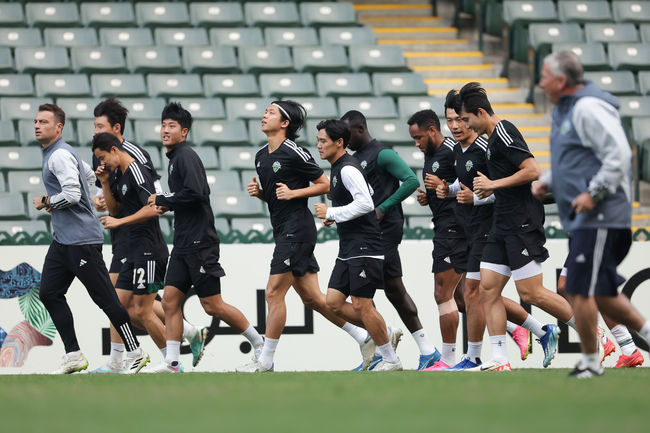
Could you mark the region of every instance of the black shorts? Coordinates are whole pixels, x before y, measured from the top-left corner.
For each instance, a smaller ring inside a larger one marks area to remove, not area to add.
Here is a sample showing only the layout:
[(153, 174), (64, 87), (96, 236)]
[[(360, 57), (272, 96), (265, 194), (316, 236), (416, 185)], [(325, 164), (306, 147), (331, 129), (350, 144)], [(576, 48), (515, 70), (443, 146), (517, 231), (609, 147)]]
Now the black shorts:
[(211, 246), (207, 246), (195, 251), (179, 253), (174, 249), (171, 254), (165, 279), (165, 285), (174, 287), (187, 294), (192, 286), (200, 298), (221, 294), (220, 278), (226, 275), (219, 262), (219, 245), (217, 244)]
[(433, 244), (433, 249), (432, 256), (433, 258), (432, 273), (439, 273), (453, 268), (458, 273), (462, 273), (466, 272), (467, 266), (467, 241), (463, 238), (436, 238), (434, 235)]
[(508, 266), (512, 270), (519, 269), (533, 261), (540, 263), (544, 262), (549, 256), (548, 252), (544, 246), (546, 239), (542, 228), (530, 232), (507, 234), (497, 234), (493, 232), (489, 234), (487, 242), (483, 250), (482, 262)]
[(123, 265), (126, 261), (126, 257), (113, 254), (109, 269), (109, 273), (112, 274), (120, 273), (121, 269)]
[(164, 287), (165, 274), (167, 263), (167, 259), (152, 260), (132, 261), (128, 260), (123, 264), (118, 277), (116, 285), (116, 289), (129, 290), (134, 291), (134, 295), (140, 295), (156, 293)]
[(384, 257), (383, 271), (384, 279), (403, 277), (403, 274), (400, 255), (399, 256), (398, 244), (393, 244), (386, 247), (384, 251)]
[(596, 228), (593, 229), (577, 229), (572, 232), (569, 241), (569, 253), (566, 263), (567, 270), (566, 285), (566, 293), (588, 296), (598, 295), (605, 296), (618, 296), (618, 288), (626, 279), (616, 273), (616, 268), (628, 254), (632, 241), (631, 229), (618, 229)]
[(328, 288), (336, 289), (347, 296), (353, 296), (363, 298), (373, 298), (375, 291), (384, 288), (383, 271), (383, 260), (369, 257), (361, 257), (344, 260), (337, 259), (328, 284)]
[(487, 235), (484, 235), (473, 240), (467, 247), (467, 273), (476, 273), (480, 272), (480, 264), (485, 246), (487, 243)]
[(276, 244), (274, 250), (270, 268), (270, 274), (283, 274), (291, 271), (293, 275), (299, 277), (303, 276), (308, 272), (313, 273), (317, 273), (320, 269), (314, 254), (315, 243), (305, 242), (296, 242), (292, 243), (280, 243)]

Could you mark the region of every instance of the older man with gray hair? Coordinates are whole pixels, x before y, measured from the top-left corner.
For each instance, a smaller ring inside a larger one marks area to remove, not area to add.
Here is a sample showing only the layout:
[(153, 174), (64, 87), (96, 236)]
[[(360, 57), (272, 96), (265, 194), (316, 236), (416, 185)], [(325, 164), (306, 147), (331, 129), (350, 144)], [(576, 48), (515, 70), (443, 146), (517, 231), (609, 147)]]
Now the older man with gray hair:
[(558, 210), (564, 229), (570, 233), (569, 252), (566, 264), (567, 270), (566, 291), (572, 304), (581, 341), (582, 358), (569, 376), (580, 378), (587, 378), (604, 374), (597, 347), (597, 316), (599, 310), (613, 319), (639, 332), (646, 340), (650, 340), (650, 322), (643, 318), (624, 295), (620, 294), (616, 288), (626, 280), (615, 272), (631, 247), (631, 153), (618, 112), (619, 102), (610, 94), (603, 91), (593, 83), (583, 79), (583, 69), (577, 57), (570, 50), (550, 54), (545, 59), (539, 85), (556, 106), (553, 112), (551, 139), (551, 172), (533, 185), (533, 194), (539, 197), (552, 190), (558, 205)]

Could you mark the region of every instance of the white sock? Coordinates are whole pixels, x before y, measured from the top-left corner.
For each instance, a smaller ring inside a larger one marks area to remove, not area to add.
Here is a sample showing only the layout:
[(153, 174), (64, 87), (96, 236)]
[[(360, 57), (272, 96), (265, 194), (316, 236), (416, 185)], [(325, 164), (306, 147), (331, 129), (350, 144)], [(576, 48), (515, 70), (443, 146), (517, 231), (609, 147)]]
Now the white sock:
[(341, 328), (346, 332), (360, 345), (364, 343), (368, 335), (367, 331), (364, 329), (354, 325), (348, 322), (346, 322)]
[(628, 356), (635, 352), (637, 348), (629, 331), (624, 325), (619, 324), (611, 329), (613, 335), (623, 354)]
[(542, 324), (536, 319), (532, 315), (528, 314), (527, 318), (521, 326), (526, 329), (530, 331), (538, 338), (542, 337), (547, 333), (543, 329)]
[(378, 349), (380, 354), (385, 361), (390, 363), (394, 363), (398, 362), (398, 358), (390, 342), (390, 341), (382, 346), (378, 346)]
[(639, 333), (646, 341), (646, 343), (650, 345), (650, 320), (646, 321), (640, 330)]
[(515, 324), (515, 323), (508, 321), (506, 322), (506, 326), (507, 332), (508, 332), (512, 334), (516, 329), (518, 325)]
[(266, 368), (271, 368), (273, 365), (274, 354), (276, 350), (277, 346), (279, 342), (279, 339), (273, 339), (266, 337), (264, 340), (264, 344), (259, 360), (262, 365)]
[(167, 348), (166, 347), (158, 349), (161, 351), (163, 358), (163, 359), (166, 358), (167, 350)]
[(591, 354), (582, 354), (582, 366), (585, 367), (589, 368), (595, 371), (596, 371), (600, 370), (601, 366), (600, 359), (598, 352)]
[(506, 344), (506, 334), (500, 335), (490, 336), (490, 340), (491, 344), (493, 361), (496, 361), (502, 363), (507, 363), (508, 361), (507, 351)]
[(456, 343), (446, 343), (442, 342), (442, 356), (441, 361), (442, 361), (449, 366), (455, 366), (455, 359)]
[(127, 351), (127, 358), (133, 358), (142, 354), (142, 350), (141, 347), (138, 346), (138, 347), (131, 351)]
[(180, 349), (181, 341), (166, 340), (166, 352), (165, 361), (168, 365), (172, 365), (173, 362), (179, 362), (180, 358)]
[(575, 316), (573, 316), (565, 323), (572, 328), (577, 331), (576, 325), (575, 322)]
[(258, 348), (265, 343), (262, 337), (251, 324), (242, 334), (251, 344), (254, 348)]
[(468, 346), (467, 357), (470, 361), (474, 362), (478, 359), (480, 359), (482, 348), (482, 341), (476, 342), (472, 342), (468, 341)]
[(77, 351), (75, 351), (66, 353), (67, 358), (70, 360), (75, 360), (80, 358), (83, 356), (81, 351), (79, 350)]
[(431, 343), (424, 329), (420, 329), (420, 330), (413, 332), (412, 335), (420, 351), (421, 355), (429, 355), (435, 352), (435, 346)]
[(125, 351), (125, 345), (122, 343), (115, 343), (111, 342), (110, 357), (110, 361), (113, 362), (119, 362), (122, 360), (123, 354)]
[[(389, 340), (388, 342), (390, 343), (391, 328), (388, 325), (386, 326), (388, 338)], [(382, 356), (380, 350), (379, 351), (379, 346), (376, 346), (375, 355), (380, 357)]]
[(188, 340), (192, 338), (196, 333), (198, 329), (184, 319), (183, 320), (183, 338)]

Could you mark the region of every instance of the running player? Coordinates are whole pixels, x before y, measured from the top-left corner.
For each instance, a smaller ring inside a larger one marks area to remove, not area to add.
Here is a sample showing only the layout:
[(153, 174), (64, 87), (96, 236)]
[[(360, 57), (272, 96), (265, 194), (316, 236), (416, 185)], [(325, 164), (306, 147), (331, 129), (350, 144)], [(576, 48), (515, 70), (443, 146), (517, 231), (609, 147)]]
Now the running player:
[[(335, 311), (349, 321), (362, 324), (376, 343), (382, 358), (372, 371), (402, 370), (402, 366), (389, 339), (389, 333), (383, 318), (375, 308), (372, 299), (376, 290), (383, 287), (383, 248), (381, 238), (381, 230), (375, 213), (369, 185), (364, 176), (360, 165), (346, 151), (350, 136), (350, 130), (345, 122), (338, 120), (326, 120), (318, 124), (318, 149), (321, 159), (326, 159), (332, 166), (330, 188), (332, 208), (322, 203), (315, 204), (316, 216), (322, 219), (326, 226), (336, 222), (339, 236), (339, 253), (328, 285), (327, 304)], [(349, 295), (353, 303), (345, 302)]]

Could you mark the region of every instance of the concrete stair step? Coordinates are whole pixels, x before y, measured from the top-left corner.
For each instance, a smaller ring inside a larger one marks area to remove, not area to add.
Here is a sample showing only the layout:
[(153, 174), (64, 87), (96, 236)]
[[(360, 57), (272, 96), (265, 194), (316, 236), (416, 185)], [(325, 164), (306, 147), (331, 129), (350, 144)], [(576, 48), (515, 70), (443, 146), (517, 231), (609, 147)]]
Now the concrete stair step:
[(445, 25), (449, 27), (450, 23), (440, 17), (432, 16), (399, 16), (391, 15), (389, 16), (378, 16), (364, 17), (359, 19), (360, 23), (373, 28), (390, 27), (426, 27), (441, 26)]
[(421, 74), (425, 80), (432, 78), (465, 78), (469, 77), (484, 78), (497, 78), (500, 71), (500, 65), (488, 64), (482, 64), (478, 65), (444, 65), (422, 66), (415, 66), (411, 69)]
[(438, 94), (438, 90), (445, 93), (451, 89), (459, 89), (468, 82), (475, 81), (481, 81), (482, 84), (492, 89), (504, 88), (508, 88), (509, 83), (507, 78), (491, 78), (479, 77), (475, 78), (430, 78), (425, 80), (430, 93)]
[(482, 64), (484, 60), (483, 57), (483, 53), (479, 51), (408, 51), (403, 53), (407, 61), (408, 67), (430, 65), (444, 65), (452, 63), (455, 64)]
[(507, 111), (499, 111), (499, 116), (512, 122), (515, 126), (519, 127), (538, 126), (546, 126), (550, 125), (551, 119), (549, 115), (542, 113), (511, 113)]
[(392, 16), (432, 16), (432, 8), (430, 3), (426, 2), (416, 2), (412, 3), (408, 2), (394, 3), (376, 3), (378, 2), (369, 3), (355, 2), (354, 8), (359, 18), (373, 17)]
[(518, 128), (525, 140), (528, 138), (548, 138), (550, 134), (551, 129), (550, 125), (548, 126), (525, 126)]
[(443, 50), (448, 52), (451, 51), (466, 51), (472, 44), (468, 40), (464, 39), (450, 38), (451, 39), (441, 38), (418, 39), (410, 38), (393, 38), (379, 37), (378, 35), (377, 44), (380, 45), (400, 45), (405, 52), (426, 51), (431, 52), (429, 51)]
[(454, 27), (414, 27), (407, 26), (403, 27), (374, 27), (373, 29), (377, 38), (380, 39), (414, 39), (418, 40), (427, 39), (452, 39), (457, 38), (458, 33), (458, 29)]

